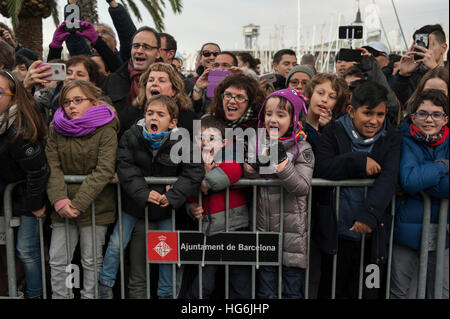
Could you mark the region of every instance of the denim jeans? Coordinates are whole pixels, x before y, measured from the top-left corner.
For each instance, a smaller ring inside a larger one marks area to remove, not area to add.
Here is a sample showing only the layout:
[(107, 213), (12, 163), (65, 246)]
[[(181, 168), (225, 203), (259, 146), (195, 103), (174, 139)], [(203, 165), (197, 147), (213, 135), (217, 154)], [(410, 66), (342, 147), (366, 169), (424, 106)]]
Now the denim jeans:
[[(129, 297), (132, 299), (143, 299), (147, 298), (146, 285), (146, 268), (147, 262), (146, 258), (145, 243), (147, 239), (147, 235), (145, 232), (145, 223), (143, 219), (140, 219), (135, 226), (130, 247), (130, 266), (129, 289)], [(158, 286), (157, 293), (158, 297), (167, 297), (173, 295), (172, 284), (172, 264), (159, 264)], [(154, 222), (150, 221), (148, 226), (149, 230), (172, 231), (172, 222), (171, 218)]]
[[(282, 299), (303, 299), (304, 295), (303, 291), (305, 278), (305, 269), (293, 267), (288, 267), (282, 266)], [(278, 267), (274, 266), (263, 266), (259, 268), (258, 279), (259, 286), (258, 290), (257, 297), (261, 299), (274, 299), (278, 298)]]
[(95, 291), (95, 279), (94, 265), (97, 264), (97, 273), (100, 269), (102, 264), (102, 249), (105, 242), (105, 237), (107, 229), (107, 225), (96, 225), (96, 256), (93, 257), (92, 226), (79, 227), (73, 224), (69, 224), (69, 239), (70, 247), (69, 256), (67, 256), (66, 244), (67, 242), (65, 227), (65, 223), (57, 222), (52, 222), (52, 234), (50, 248), (50, 263), (51, 275), (52, 299), (73, 299), (74, 296), (71, 290), (67, 285), (69, 273), (66, 268), (73, 258), (73, 254), (79, 240), (80, 240), (81, 262), (83, 269), (83, 288), (80, 293), (82, 299), (93, 299)]
[[(100, 283), (109, 287), (113, 287), (115, 283), (120, 262), (120, 238), (119, 221), (117, 220), (112, 234), (111, 234), (106, 253), (105, 254), (102, 267), (99, 275), (99, 279)], [(122, 223), (123, 245), (123, 249), (125, 249), (130, 241), (133, 230), (138, 218), (124, 212), (122, 212)]]
[(42, 296), (43, 292), (42, 283), (42, 278), (40, 246), (39, 227), (39, 222), (36, 217), (24, 216), (20, 217), (21, 222), (18, 230), (17, 239), (17, 244), (16, 248), (18, 257), (23, 263), (24, 267), (26, 282), (26, 293), (28, 298)]

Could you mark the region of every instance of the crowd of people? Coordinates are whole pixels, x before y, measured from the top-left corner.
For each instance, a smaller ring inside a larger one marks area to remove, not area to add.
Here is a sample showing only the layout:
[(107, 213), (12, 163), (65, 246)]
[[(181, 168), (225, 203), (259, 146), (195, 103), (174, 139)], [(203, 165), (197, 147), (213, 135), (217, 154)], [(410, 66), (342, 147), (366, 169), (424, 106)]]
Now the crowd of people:
[[(364, 234), (366, 245), (364, 264), (378, 264), (381, 275), (385, 279), (391, 226), (394, 233), (390, 294), (393, 299), (416, 298), (423, 209), (422, 191), (431, 197), (431, 226), (437, 228), (440, 199), (449, 198), (448, 99), (449, 71), (444, 59), (447, 49), (445, 33), (440, 25), (427, 25), (414, 32), (428, 36), (427, 48), (414, 43), (403, 57), (392, 54), (382, 42), (372, 42), (360, 48), (362, 60), (353, 62), (346, 54), (336, 54), (336, 73), (320, 73), (315, 68), (315, 55), (309, 54), (299, 57), (290, 49), (279, 50), (273, 57), (273, 75), (262, 77), (259, 61), (247, 52), (222, 51), (218, 43), (208, 42), (201, 46), (194, 76), (183, 74), (175, 37), (146, 26), (137, 29), (124, 7), (113, 0), (108, 3), (114, 27), (82, 21), (82, 31), (68, 31), (64, 22), (55, 30), (45, 63), (32, 51), (20, 45), (7, 25), (0, 24), (0, 129), (0, 187), (23, 180), (13, 191), (13, 213), (21, 218), (16, 237), (16, 253), (24, 268), (25, 298), (43, 298), (39, 228), (39, 219), (46, 220), (51, 297), (61, 299), (74, 298), (74, 292), (66, 286), (66, 266), (77, 257), (83, 271), (81, 298), (111, 299), (117, 296), (121, 230), (127, 257), (127, 297), (139, 299), (147, 297), (145, 247), (145, 210), (148, 209), (148, 229), (172, 230), (172, 209), (176, 210), (176, 229), (198, 230), (197, 220), (202, 220), (202, 232), (207, 237), (230, 231), (283, 232), (282, 259), (282, 298), (302, 299), (306, 288), (310, 298), (331, 298), (333, 256), (337, 254), (336, 299), (358, 298), (361, 240)], [(199, 275), (202, 275), (202, 298), (220, 297), (221, 266), (207, 264), (201, 273), (184, 271), (181, 279), (177, 277), (178, 294), (174, 295), (172, 266), (161, 264), (157, 269), (157, 284), (151, 292), (159, 298), (199, 298)], [(251, 266), (230, 265), (229, 273), (229, 297), (239, 299), (251, 298)], [(278, 266), (260, 266), (256, 276), (256, 297), (265, 299), (278, 298)], [(331, 180), (374, 179), (374, 184), (365, 191), (363, 187), (342, 187), (338, 199), (332, 187), (312, 187), (311, 226), (308, 222), (308, 197), (313, 177)], [(227, 189), (242, 178), (278, 179), (283, 187), (258, 187), (257, 199), (243, 187)], [(171, 154), (180, 140), (170, 137), (184, 130), (189, 133), (187, 158), (192, 159), (201, 152), (201, 161), (175, 161)], [(434, 298), (435, 247), (430, 249), (427, 278), (427, 298)], [(49, 80), (53, 74), (50, 63), (65, 63), (65, 81)], [(242, 130), (253, 129), (258, 133), (250, 138), (227, 138), (226, 129)], [(447, 226), (444, 273), (443, 297), (448, 299), (448, 230)], [(178, 177), (173, 185), (146, 184), (145, 177)], [(383, 286), (371, 289), (364, 287), (363, 298), (385, 298)], [(64, 175), (85, 175), (82, 184), (65, 184)], [(112, 178), (121, 184), (121, 212), (117, 208), (117, 194)], [(219, 70), (227, 74), (211, 88), (210, 83)], [(69, 60), (60, 60), (64, 42), (70, 53)], [(394, 224), (391, 213), (392, 197), (396, 195)], [(305, 270), (310, 270), (309, 286), (305, 288)], [(92, 224), (92, 204), (95, 204), (95, 234)], [(201, 132), (195, 132), (195, 120), (200, 121)], [(256, 221), (250, 216), (256, 202)], [(237, 144), (243, 144), (243, 154), (239, 154)], [(284, 213), (278, 203), (284, 199)], [(224, 159), (231, 148), (232, 158)], [(225, 214), (227, 197), (229, 214)]]

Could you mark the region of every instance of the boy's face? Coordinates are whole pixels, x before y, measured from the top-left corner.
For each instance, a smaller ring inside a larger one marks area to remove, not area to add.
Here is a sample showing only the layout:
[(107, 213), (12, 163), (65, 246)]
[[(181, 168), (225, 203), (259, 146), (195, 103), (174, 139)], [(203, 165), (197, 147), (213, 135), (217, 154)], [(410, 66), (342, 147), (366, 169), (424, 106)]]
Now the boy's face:
[(315, 85), (310, 101), (308, 112), (311, 112), (317, 116), (319, 116), (322, 114), (331, 114), (332, 111), (336, 103), (337, 99), (337, 93), (333, 88), (331, 82), (327, 80), (322, 83)]
[(279, 63), (275, 63), (273, 64), (275, 72), (281, 75), (286, 78), (293, 67), (297, 65), (297, 61), (296, 56), (288, 54), (284, 54), (281, 59)]
[(22, 76), (22, 78), (25, 78), (26, 75), (28, 70), (27, 69), (26, 65), (24, 64), (19, 64), (21, 65), (16, 65), (13, 70), (14, 71), (15, 71), (19, 72)]
[(385, 102), (382, 102), (374, 108), (370, 109), (365, 105), (360, 107), (356, 109), (352, 106), (348, 106), (347, 110), (352, 120), (354, 127), (358, 131), (360, 135), (366, 138), (371, 138), (381, 129), (385, 119), (387, 111), (387, 107)]
[(211, 127), (207, 128), (201, 127), (201, 143), (202, 157), (204, 162), (211, 163), (214, 156), (225, 146), (226, 142), (221, 133), (219, 129)]
[(278, 139), (284, 136), (290, 128), (292, 120), (292, 117), (289, 112), (278, 107), (280, 100), (279, 98), (271, 98), (266, 102), (265, 111), (265, 127), (270, 136), (271, 139)]
[(145, 124), (147, 129), (150, 133), (154, 134), (167, 131), (175, 127), (177, 123), (177, 118), (171, 118), (167, 106), (160, 102), (156, 101), (148, 105), (145, 115)]
[(434, 34), (430, 34), (429, 37), (429, 45), (428, 49), (432, 51), (435, 58), (436, 63), (439, 63), (443, 58), (445, 53), (447, 49), (447, 45), (444, 41), (441, 45)]
[(353, 66), (357, 64), (357, 62), (347, 61), (341, 60), (337, 60), (336, 65), (336, 71), (338, 76), (342, 77), (346, 70)]
[[(411, 115), (411, 119), (414, 125), (420, 129), (423, 132), (431, 136), (436, 135), (440, 132), (443, 127), (447, 124), (448, 120), (448, 115), (445, 114), (443, 108), (439, 106), (434, 105), (431, 100), (426, 100), (422, 102), (422, 103), (414, 114)], [(431, 116), (434, 112), (444, 114), (443, 118), (440, 120), (434, 120)], [(428, 116), (424, 119), (421, 119), (425, 116)]]

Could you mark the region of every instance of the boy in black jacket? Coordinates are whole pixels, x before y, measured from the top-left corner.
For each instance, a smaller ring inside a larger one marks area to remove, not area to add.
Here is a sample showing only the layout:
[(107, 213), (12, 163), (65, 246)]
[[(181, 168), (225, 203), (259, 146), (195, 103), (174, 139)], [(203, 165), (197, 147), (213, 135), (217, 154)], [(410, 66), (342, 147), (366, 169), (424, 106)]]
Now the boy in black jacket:
[[(149, 100), (144, 110), (145, 118), (140, 120), (128, 130), (124, 134), (120, 140), (117, 161), (117, 172), (122, 188), (122, 211), (123, 243), (124, 249), (130, 241), (133, 229), (139, 219), (144, 217), (146, 207), (148, 206), (148, 220), (155, 223), (158, 230), (172, 230), (171, 210), (182, 206), (194, 190), (198, 190), (204, 175), (204, 168), (202, 164), (181, 163), (177, 164), (171, 159), (171, 149), (177, 142), (170, 139), (170, 135), (176, 128), (178, 117), (178, 107), (172, 98), (162, 95), (157, 95)], [(99, 276), (99, 299), (112, 299), (112, 292), (119, 264), (120, 249), (119, 242), (119, 226), (117, 222), (114, 231), (111, 237)], [(158, 297), (163, 298), (172, 297), (172, 265), (159, 265)], [(170, 177), (179, 176), (172, 188), (162, 185), (148, 185), (144, 179), (151, 176)], [(145, 251), (135, 260), (132, 255), (130, 264), (144, 262)], [(135, 268), (131, 265), (131, 272), (139, 267)], [(190, 143), (189, 139), (183, 142)]]
[[(334, 180), (375, 178), (373, 186), (369, 187), (366, 195), (363, 187), (341, 187), (339, 201), (339, 216), (336, 221), (335, 206), (335, 196), (333, 192), (321, 199), (323, 202), (318, 205), (316, 220), (318, 224), (317, 242), (325, 254), (320, 293), (321, 297), (328, 297), (331, 284), (332, 255), (338, 253), (337, 264), (336, 298), (358, 298), (358, 290), (361, 238), (364, 233), (367, 239), (365, 264), (370, 263), (382, 264), (386, 262), (389, 237), (389, 229), (392, 221), (388, 208), (395, 191), (399, 167), (401, 144), (401, 137), (386, 117), (387, 90), (383, 86), (371, 81), (364, 81), (354, 89), (351, 102), (347, 109), (347, 114), (330, 123), (324, 128), (317, 151), (317, 177)], [(380, 289), (373, 288), (365, 297), (376, 297)]]

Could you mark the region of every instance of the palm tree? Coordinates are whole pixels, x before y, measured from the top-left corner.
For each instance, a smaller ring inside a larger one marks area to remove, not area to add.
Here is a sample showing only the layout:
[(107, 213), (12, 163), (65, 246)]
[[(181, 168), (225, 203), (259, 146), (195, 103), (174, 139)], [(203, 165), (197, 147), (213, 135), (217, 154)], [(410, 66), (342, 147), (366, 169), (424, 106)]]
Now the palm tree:
[[(46, 18), (52, 15), (55, 26), (59, 25), (59, 14), (54, 0), (0, 0), (0, 14), (6, 17), (11, 17), (15, 35), (17, 40), (26, 47), (36, 51), (41, 58), (42, 55), (42, 19)], [(166, 7), (166, 0), (140, 0), (154, 20), (155, 28), (160, 32), (164, 31), (165, 26), (163, 20), (165, 16), (164, 11)], [(76, 2), (80, 7), (83, 20), (98, 23), (97, 6), (97, 0), (77, 0)], [(136, 0), (117, 0), (129, 11), (131, 10), (139, 22), (142, 22), (142, 17), (136, 4)], [(183, 7), (182, 0), (168, 0), (172, 10), (176, 14), (180, 14)]]
[[(165, 28), (163, 20), (165, 16), (164, 10), (166, 7), (166, 0), (140, 0), (140, 1), (151, 15), (155, 25), (156, 30), (159, 32), (163, 32)], [(77, 0), (76, 2), (80, 7), (82, 16), (82, 20), (89, 21), (94, 23), (98, 23), (97, 6), (97, 0)], [(138, 8), (136, 4), (136, 0), (116, 0), (116, 2), (120, 2), (127, 10), (128, 12), (132, 11), (138, 22), (142, 22), (142, 18), (141, 13)], [(176, 14), (181, 14), (183, 6), (182, 4), (182, 0), (169, 0), (169, 3), (173, 12)]]
[(54, 0), (2, 0), (0, 3), (0, 13), (6, 17), (11, 17), (16, 40), (26, 47), (35, 51), (42, 58), (42, 19), (51, 15), (54, 7)]

